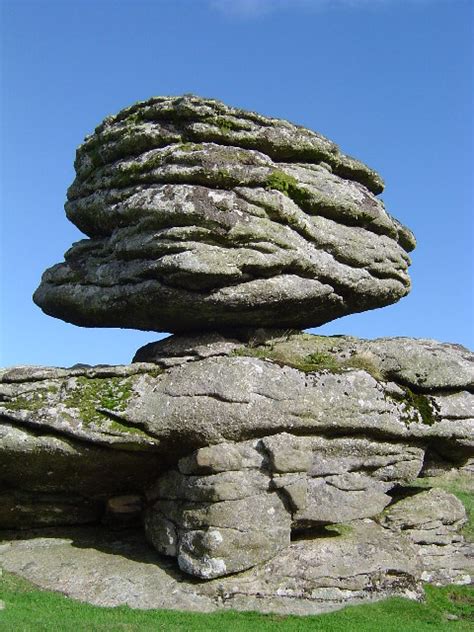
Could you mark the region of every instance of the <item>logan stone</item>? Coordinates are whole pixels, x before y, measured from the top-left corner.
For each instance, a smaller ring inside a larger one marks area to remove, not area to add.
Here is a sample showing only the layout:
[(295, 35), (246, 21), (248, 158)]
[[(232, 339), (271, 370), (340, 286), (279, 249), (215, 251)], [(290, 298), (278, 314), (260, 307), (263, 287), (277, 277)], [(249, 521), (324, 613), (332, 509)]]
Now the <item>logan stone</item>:
[(284, 121), (233, 108), (218, 101), (188, 96), (155, 98), (137, 104), (105, 120), (76, 152), (76, 179), (68, 191), (67, 217), (89, 237), (73, 245), (62, 262), (46, 271), (33, 299), (46, 313), (83, 326), (118, 327), (177, 332), (245, 327), (312, 327), (344, 315), (394, 303), (410, 291), (408, 252), (416, 246), (412, 233), (388, 214), (376, 195), (384, 188), (380, 177), (365, 165), (341, 153), (335, 144), (316, 133)]

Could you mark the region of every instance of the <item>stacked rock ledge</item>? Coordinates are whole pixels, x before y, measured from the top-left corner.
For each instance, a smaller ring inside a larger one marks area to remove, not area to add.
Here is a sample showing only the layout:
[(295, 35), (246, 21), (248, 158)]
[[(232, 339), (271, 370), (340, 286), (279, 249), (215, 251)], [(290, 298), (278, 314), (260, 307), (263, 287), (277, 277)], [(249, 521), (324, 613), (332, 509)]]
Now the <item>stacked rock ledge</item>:
[[(399, 339), (362, 340), (343, 336), (328, 337), (263, 329), (231, 336), (219, 333), (170, 337), (137, 351), (139, 361), (125, 367), (77, 367), (70, 369), (19, 367), (1, 372), (1, 477), (4, 487), (0, 525), (5, 530), (71, 524), (143, 524), (144, 535), (159, 554), (175, 559), (182, 574), (178, 592), (186, 587), (185, 575), (207, 580), (205, 584), (192, 584), (192, 594), (215, 607), (309, 613), (392, 595), (420, 598), (422, 582), (469, 583), (473, 573), (472, 544), (462, 536), (467, 512), (454, 495), (436, 487), (436, 479), (424, 477), (450, 473), (455, 481), (472, 479), (474, 388), (473, 355), (462, 347), (427, 340)], [(2, 561), (6, 570), (20, 570), (15, 545)], [(435, 487), (424, 490), (425, 480)]]

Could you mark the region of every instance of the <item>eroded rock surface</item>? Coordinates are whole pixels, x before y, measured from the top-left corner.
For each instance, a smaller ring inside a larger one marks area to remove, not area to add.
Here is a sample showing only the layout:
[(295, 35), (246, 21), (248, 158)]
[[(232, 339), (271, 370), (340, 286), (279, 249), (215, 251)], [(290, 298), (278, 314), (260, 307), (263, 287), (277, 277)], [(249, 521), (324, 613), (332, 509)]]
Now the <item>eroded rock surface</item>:
[[(341, 335), (325, 336), (306, 334), (293, 330), (259, 328), (255, 330), (239, 329), (231, 335), (218, 332), (172, 336), (146, 345), (138, 350), (133, 359), (134, 363), (154, 363), (164, 368), (210, 357), (236, 355), (265, 358), (280, 364), (299, 367), (305, 370), (359, 368), (364, 369), (378, 379), (392, 380), (417, 391), (435, 392), (454, 391), (474, 392), (474, 354), (463, 346), (451, 343), (442, 343), (435, 340), (401, 337), (381, 338), (370, 340)], [(473, 406), (457, 400), (452, 407), (453, 415), (457, 409), (460, 415), (468, 409), (472, 414)]]
[(177, 569), (170, 558), (162, 557), (145, 544), (141, 532), (111, 532), (82, 528), (48, 531), (41, 537), (12, 538), (7, 534), (0, 548), (0, 562), (3, 568), (27, 578), (43, 588), (62, 591), (71, 597), (102, 606), (128, 605), (133, 608), (159, 608), (210, 612), (220, 609), (247, 610), (304, 615), (320, 613), (351, 605), (397, 596), (419, 599), (423, 596), (420, 579), (421, 567), (413, 544), (369, 520), (357, 521), (340, 533), (335, 529), (310, 540), (304, 539), (293, 542), (270, 561), (238, 574), (206, 581), (189, 581), (189, 576)]
[(76, 178), (69, 190), (65, 213), (89, 238), (74, 244), (65, 256), (65, 262), (48, 269), (33, 299), (46, 313), (83, 326), (111, 326), (171, 332), (247, 326), (312, 327), (344, 315), (394, 303), (409, 292), (408, 252), (416, 245), (412, 234), (385, 211), (383, 203), (374, 196), (384, 188), (378, 175), (363, 164), (341, 153), (334, 143), (316, 133), (288, 122), (237, 109), (213, 100), (188, 96), (155, 98), (137, 104), (104, 121), (76, 152)]
[[(474, 411), (473, 402), (473, 354), (461, 347), (423, 340), (396, 339), (360, 340), (348, 337), (319, 337), (292, 331), (237, 330), (231, 334), (177, 335), (142, 348), (131, 365), (69, 368), (15, 367), (0, 372), (0, 529), (26, 530), (63, 525), (142, 525), (141, 534), (163, 558), (153, 558), (158, 565), (127, 563), (97, 552), (107, 585), (96, 599), (86, 588), (93, 562), (87, 555), (76, 557), (67, 543), (48, 543), (44, 549), (7, 540), (2, 565), (51, 588), (40, 568), (57, 569), (46, 548), (64, 557), (64, 571), (59, 572), (72, 593), (95, 603), (212, 610), (220, 607), (306, 614), (396, 594), (419, 598), (422, 581), (468, 583), (473, 575), (471, 545), (464, 540), (465, 509), (451, 493), (437, 489), (422, 492), (414, 488), (438, 477), (449, 490), (451, 476), (472, 477)], [(131, 590), (118, 597), (115, 569), (124, 568), (133, 575)], [(69, 568), (84, 568), (84, 584), (80, 590), (70, 588)], [(142, 586), (150, 579), (164, 590), (160, 599)], [(23, 549), (33, 556), (32, 566), (19, 563)], [(128, 551), (122, 542), (117, 550)]]
[(443, 490), (433, 488), (397, 502), (384, 513), (381, 524), (394, 531), (401, 533), (415, 544), (423, 567), (422, 580), (442, 585), (450, 583), (471, 583), (474, 572), (474, 544), (466, 543), (459, 531), (467, 521), (466, 511), (459, 498)]
[(379, 514), (392, 499), (385, 493), (395, 485), (415, 479), (422, 466), (424, 451), (420, 448), (353, 437), (342, 438), (298, 437), (285, 432), (255, 441), (220, 444), (199, 450), (178, 462), (178, 470), (167, 471), (147, 493), (148, 499), (153, 503), (148, 510), (145, 522), (149, 540), (160, 553), (177, 557), (180, 568), (191, 574), (206, 578), (221, 576), (251, 567), (262, 561), (267, 561), (289, 545), (291, 532), (311, 527), (350, 521)]
[[(312, 459), (317, 446), (322, 459), (332, 463), (333, 476), (342, 476), (341, 464), (347, 465), (346, 451), (353, 458), (375, 458), (377, 445), (392, 444), (395, 462), (404, 453), (408, 463), (416, 464), (417, 449), (428, 450), (439, 460), (462, 465), (472, 453), (473, 430), (472, 357), (467, 350), (436, 343), (435, 362), (443, 364), (442, 388), (426, 391), (426, 381), (415, 377), (402, 386), (383, 374), (383, 342), (294, 334), (258, 333), (262, 340), (250, 342), (215, 334), (205, 337), (176, 336), (150, 346), (146, 351), (154, 363), (137, 363), (127, 366), (75, 367), (71, 369), (20, 367), (3, 370), (0, 375), (0, 478), (5, 490), (101, 496), (143, 492), (162, 472), (176, 466), (179, 459), (200, 448), (228, 442), (243, 442), (264, 437), (268, 451), (273, 433), (291, 433), (299, 459)], [(421, 348), (427, 358), (431, 357), (426, 341), (410, 341), (411, 349)], [(402, 363), (397, 370), (409, 374), (411, 356), (399, 354)], [(337, 451), (328, 461), (328, 446)], [(451, 359), (452, 368), (443, 353)]]

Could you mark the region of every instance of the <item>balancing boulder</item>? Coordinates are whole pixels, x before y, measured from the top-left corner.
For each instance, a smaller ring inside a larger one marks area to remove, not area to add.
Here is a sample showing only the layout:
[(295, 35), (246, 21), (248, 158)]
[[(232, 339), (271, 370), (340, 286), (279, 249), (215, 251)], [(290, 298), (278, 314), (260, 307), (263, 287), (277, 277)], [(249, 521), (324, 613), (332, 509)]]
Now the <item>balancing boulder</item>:
[(412, 233), (389, 215), (376, 195), (384, 189), (380, 177), (365, 165), (341, 153), (336, 145), (317, 133), (289, 122), (230, 107), (216, 100), (187, 96), (151, 98), (105, 119), (77, 150), (76, 178), (68, 192), (66, 215), (88, 238), (74, 244), (65, 255), (65, 261), (47, 270), (33, 298), (47, 314), (86, 327), (118, 327), (174, 332), (231, 329), (242, 326), (303, 328), (320, 325), (344, 315), (393, 304), (410, 291), (408, 252), (416, 246)]

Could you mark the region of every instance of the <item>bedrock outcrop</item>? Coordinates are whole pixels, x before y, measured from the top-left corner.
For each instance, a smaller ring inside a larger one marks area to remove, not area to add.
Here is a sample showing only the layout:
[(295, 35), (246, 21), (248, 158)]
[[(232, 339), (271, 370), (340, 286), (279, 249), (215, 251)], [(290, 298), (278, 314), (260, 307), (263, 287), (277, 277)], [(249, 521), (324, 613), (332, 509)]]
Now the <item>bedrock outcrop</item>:
[(134, 105), (104, 120), (76, 151), (76, 178), (68, 192), (66, 215), (88, 238), (74, 244), (65, 255), (65, 261), (46, 271), (33, 299), (46, 313), (82, 326), (125, 327), (147, 330), (179, 332), (242, 327), (313, 327), (347, 314), (380, 307), (396, 302), (410, 291), (408, 252), (416, 246), (412, 233), (387, 213), (377, 194), (384, 188), (380, 176), (360, 162), (341, 153), (336, 145), (319, 134), (289, 122), (234, 108), (215, 100), (186, 96), (182, 97), (157, 97)]
[[(461, 346), (406, 338), (363, 340), (344, 336), (320, 337), (294, 331), (261, 330), (173, 336), (140, 349), (131, 366), (13, 367), (0, 373), (0, 529), (62, 528), (66, 525), (142, 525), (141, 537), (159, 554), (171, 559), (181, 583), (187, 575), (207, 580), (209, 587), (179, 589), (190, 607), (255, 607), (255, 599), (266, 598), (265, 610), (311, 612), (393, 594), (420, 596), (422, 581), (468, 583), (472, 576), (472, 547), (461, 532), (467, 519), (463, 505), (442, 481), (438, 490), (430, 477), (449, 474), (472, 482), (474, 410), (474, 355)], [(7, 545), (6, 568), (19, 571), (18, 545)]]
[(465, 520), (464, 508), (453, 496), (420, 495), (421, 508), (417, 514), (418, 496), (400, 501), (400, 492), (425, 476), (451, 469), (469, 472), (473, 451), (474, 404), (473, 355), (461, 346), (404, 338), (364, 340), (343, 336), (326, 337), (263, 329), (230, 337), (219, 333), (171, 337), (139, 349), (132, 365), (69, 368), (17, 367), (3, 370), (0, 376), (1, 494), (0, 528), (109, 522), (128, 512), (143, 522), (147, 538), (159, 552), (176, 558), (183, 572), (207, 579), (251, 569), (283, 553), (298, 534), (331, 526), (378, 519), (381, 527), (408, 538), (422, 559), (420, 574), (441, 582), (468, 577), (464, 540), (458, 533)]

